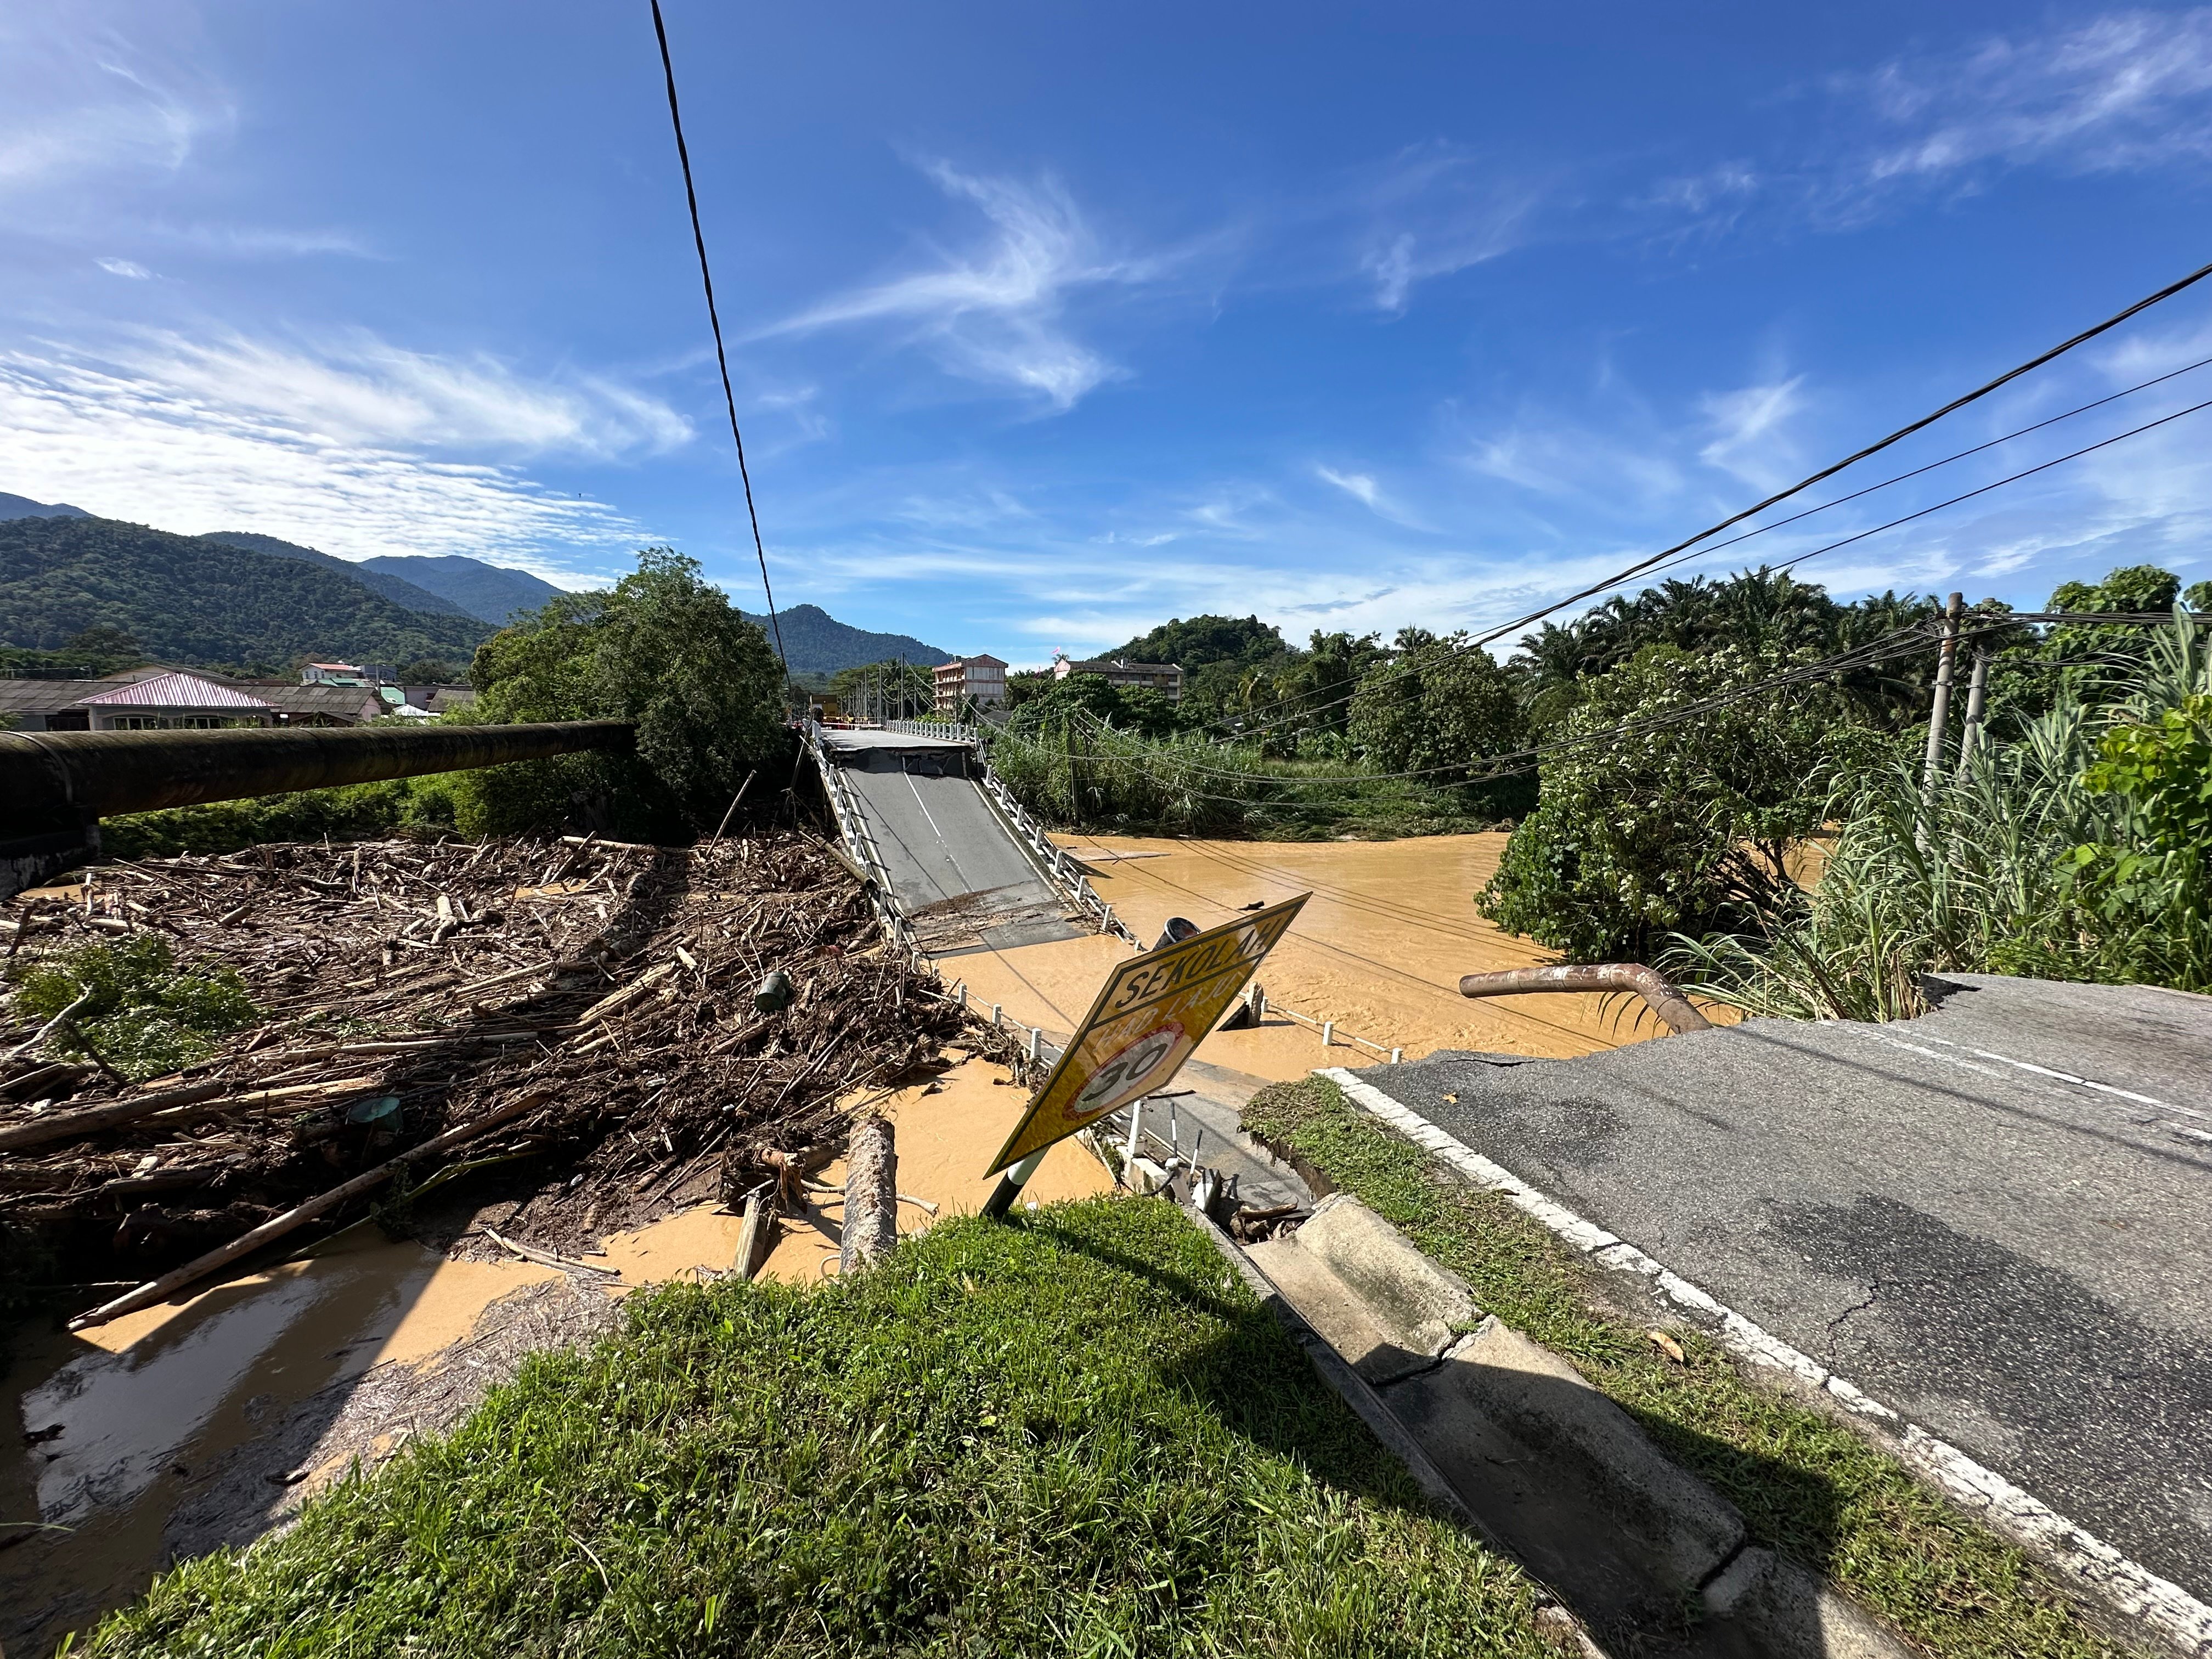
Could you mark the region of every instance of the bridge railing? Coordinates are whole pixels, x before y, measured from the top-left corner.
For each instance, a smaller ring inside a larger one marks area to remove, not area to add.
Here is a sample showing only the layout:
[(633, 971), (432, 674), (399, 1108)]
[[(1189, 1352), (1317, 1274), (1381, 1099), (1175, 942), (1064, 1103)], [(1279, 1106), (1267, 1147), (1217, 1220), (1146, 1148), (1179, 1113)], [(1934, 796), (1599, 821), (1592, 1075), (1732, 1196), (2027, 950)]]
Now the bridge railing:
[(926, 961), (915, 932), (898, 905), (887, 864), (862, 811), (843, 777), (842, 769), (824, 753), (819, 725), (809, 720), (805, 728), (805, 745), (817, 767), (848, 855), (867, 875), (869, 894), (887, 937), (919, 964)]
[(980, 740), (979, 728), (972, 724), (902, 720), (882, 721), (882, 729), (905, 735), (939, 738), (945, 741), (974, 744)]
[(1019, 802), (978, 751), (978, 782), (987, 799), (1051, 880), (1080, 913), (1092, 918), (1101, 931), (1121, 938), (1135, 948), (1142, 944), (1097, 894), (1067, 853), (1051, 839), (1043, 828)]

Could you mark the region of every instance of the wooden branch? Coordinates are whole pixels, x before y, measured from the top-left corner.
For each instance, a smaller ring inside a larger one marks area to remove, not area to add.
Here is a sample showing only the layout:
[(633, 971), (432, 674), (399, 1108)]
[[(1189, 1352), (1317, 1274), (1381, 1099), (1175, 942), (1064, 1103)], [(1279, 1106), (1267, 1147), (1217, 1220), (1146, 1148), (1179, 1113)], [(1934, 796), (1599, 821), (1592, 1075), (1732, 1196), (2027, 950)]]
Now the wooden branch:
[(454, 1127), (247, 1231), (235, 1239), (68, 1322), (70, 1330), (87, 1329), (154, 1304), (381, 1183), (408, 1163), (452, 1149), (523, 1115), (550, 1098), (550, 1090), (533, 1090), (489, 1112)]
[(0, 1058), (0, 1061), (11, 1062), (34, 1048), (58, 1030), (69, 1024), (76, 1014), (95, 1000), (98, 992), (88, 989), (46, 1023), (32, 1037)]
[(159, 1092), (137, 1098), (46, 1115), (0, 1128), (0, 1152), (11, 1152), (60, 1139), (71, 1139), (145, 1117), (165, 1109), (204, 1101), (222, 1094), (230, 1085), (218, 1081)]
[(769, 1222), (760, 1192), (755, 1191), (746, 1198), (742, 1228), (734, 1264), (735, 1270), (740, 1278), (750, 1281), (760, 1266), (761, 1248)]

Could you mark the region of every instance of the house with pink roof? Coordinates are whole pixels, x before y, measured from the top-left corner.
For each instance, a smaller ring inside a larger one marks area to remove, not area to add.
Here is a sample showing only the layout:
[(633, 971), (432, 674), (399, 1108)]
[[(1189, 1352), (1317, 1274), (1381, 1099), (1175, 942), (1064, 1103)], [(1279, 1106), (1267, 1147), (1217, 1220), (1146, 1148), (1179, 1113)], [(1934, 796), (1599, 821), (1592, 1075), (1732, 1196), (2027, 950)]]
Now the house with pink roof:
[(270, 703), (240, 689), (179, 670), (104, 690), (78, 699), (72, 707), (87, 716), (88, 729), (95, 731), (207, 729), (274, 725), (276, 712)]

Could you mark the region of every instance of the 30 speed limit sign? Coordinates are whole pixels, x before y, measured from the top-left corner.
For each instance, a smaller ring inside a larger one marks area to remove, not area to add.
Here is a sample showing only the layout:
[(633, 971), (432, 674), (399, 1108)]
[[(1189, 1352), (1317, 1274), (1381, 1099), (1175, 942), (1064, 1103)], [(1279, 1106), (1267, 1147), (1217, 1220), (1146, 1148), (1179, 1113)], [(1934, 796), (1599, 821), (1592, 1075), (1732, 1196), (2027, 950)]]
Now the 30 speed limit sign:
[(1130, 959), (1110, 975), (1087, 1016), (987, 1174), (1001, 1170), (1131, 1102), (1164, 1089), (1240, 992), (1311, 896), (1308, 894)]

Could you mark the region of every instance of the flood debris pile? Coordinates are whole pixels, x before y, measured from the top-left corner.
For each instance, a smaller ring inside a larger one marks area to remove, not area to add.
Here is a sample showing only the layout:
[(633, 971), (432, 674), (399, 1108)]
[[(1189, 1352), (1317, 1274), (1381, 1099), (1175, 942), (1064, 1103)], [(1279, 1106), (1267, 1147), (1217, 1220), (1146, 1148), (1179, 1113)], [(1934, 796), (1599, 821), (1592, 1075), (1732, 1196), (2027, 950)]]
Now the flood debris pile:
[(209, 1040), (206, 1057), (158, 1077), (132, 1079), (94, 1036), (96, 1000), (42, 1021), (23, 1017), (0, 1040), (0, 1223), (88, 1281), (152, 1273), (289, 1219), (306, 1202), (315, 1226), (404, 1208), (457, 1175), (499, 1164), (532, 1199), (502, 1231), (555, 1246), (617, 1227), (671, 1199), (787, 1188), (793, 1168), (814, 1166), (842, 1143), (848, 1102), (918, 1067), (960, 1029), (960, 1012), (902, 955), (884, 951), (859, 882), (819, 841), (793, 832), (683, 849), (578, 840), (266, 845), (228, 856), (118, 862), (97, 867), (80, 895), (16, 905), (6, 943), (10, 981), (87, 968), (87, 947), (160, 937), (176, 970), (242, 980), (259, 1014), (251, 1028)]

